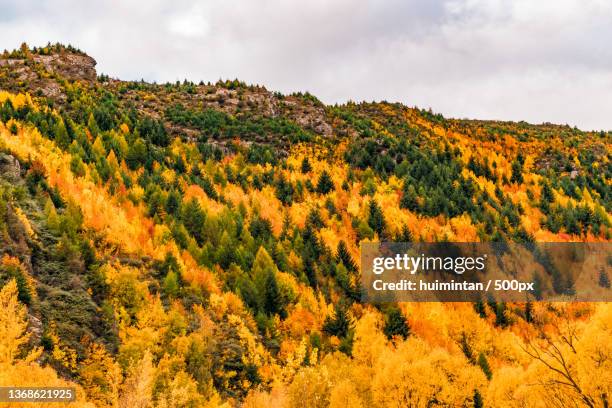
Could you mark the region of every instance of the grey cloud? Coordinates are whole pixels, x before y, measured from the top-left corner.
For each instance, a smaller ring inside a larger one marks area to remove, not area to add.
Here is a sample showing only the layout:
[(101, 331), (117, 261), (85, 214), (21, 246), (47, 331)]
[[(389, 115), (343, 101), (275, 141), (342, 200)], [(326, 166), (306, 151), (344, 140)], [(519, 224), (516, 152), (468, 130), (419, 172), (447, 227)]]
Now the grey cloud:
[(281, 0), (153, 0), (146, 2), (136, 0), (50, 1), (24, 0), (10, 3), (0, 0), (0, 48), (15, 48), (23, 41), (36, 45), (55, 40), (72, 43), (96, 57), (99, 71), (124, 79), (143, 79), (161, 82), (188, 78), (196, 81), (235, 77), (285, 92), (307, 90), (329, 103), (357, 100), (386, 100), (427, 107), (451, 116), (567, 123), (588, 129), (612, 128), (612, 48), (607, 44), (612, 36), (612, 3), (604, 0), (569, 0), (547, 1), (517, 0), (316, 0), (301, 2)]

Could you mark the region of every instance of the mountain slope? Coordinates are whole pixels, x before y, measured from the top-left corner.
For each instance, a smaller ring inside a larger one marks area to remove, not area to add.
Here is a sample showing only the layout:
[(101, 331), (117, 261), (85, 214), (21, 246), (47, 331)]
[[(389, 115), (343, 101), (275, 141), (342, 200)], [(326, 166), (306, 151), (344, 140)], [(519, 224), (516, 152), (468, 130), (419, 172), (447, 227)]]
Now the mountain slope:
[[(388, 406), (394, 404), (469, 406), (485, 401), (486, 406), (519, 406), (551, 394), (561, 403), (601, 405), (609, 398), (606, 370), (612, 363), (612, 351), (603, 342), (612, 332), (603, 322), (610, 316), (610, 305), (454, 304), (365, 305), (360, 303), (358, 244), (372, 240), (425, 241), (610, 241), (612, 153), (610, 132), (586, 132), (560, 125), (456, 120), (395, 103), (367, 103), (326, 106), (309, 94), (282, 95), (239, 82), (155, 84), (115, 80), (95, 73), (95, 60), (70, 47), (52, 45), (38, 49), (21, 48), (0, 58), (0, 148), (2, 152), (3, 244), (2, 284), (15, 278), (20, 301), (28, 306), (31, 337), (29, 347), (41, 345), (45, 350), (34, 364), (50, 366), (63, 377), (81, 384), (84, 398), (100, 406), (173, 406), (231, 405), (264, 406)], [(573, 365), (558, 368), (554, 354), (547, 360), (552, 349)], [(568, 329), (579, 346), (566, 343)], [(591, 358), (599, 352), (603, 357), (600, 365)]]

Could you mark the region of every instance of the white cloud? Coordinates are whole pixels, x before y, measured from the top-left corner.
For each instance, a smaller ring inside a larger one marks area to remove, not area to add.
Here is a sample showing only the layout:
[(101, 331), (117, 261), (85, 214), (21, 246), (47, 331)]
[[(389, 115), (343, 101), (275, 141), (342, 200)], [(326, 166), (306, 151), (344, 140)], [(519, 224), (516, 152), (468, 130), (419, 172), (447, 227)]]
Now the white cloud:
[(0, 48), (15, 48), (24, 40), (32, 44), (60, 41), (75, 44), (98, 60), (98, 70), (123, 79), (146, 79), (160, 82), (188, 78), (196, 81), (235, 77), (282, 91), (308, 90), (329, 103), (353, 100), (386, 100), (432, 108), (450, 116), (566, 123), (588, 129), (612, 128), (612, 48), (607, 44), (612, 36), (612, 2), (605, 0), (567, 0), (545, 1), (519, 0), (313, 0), (306, 2), (279, 0), (153, 0), (146, 2), (134, 0), (55, 1), (25, 0), (8, 4), (0, 0)]

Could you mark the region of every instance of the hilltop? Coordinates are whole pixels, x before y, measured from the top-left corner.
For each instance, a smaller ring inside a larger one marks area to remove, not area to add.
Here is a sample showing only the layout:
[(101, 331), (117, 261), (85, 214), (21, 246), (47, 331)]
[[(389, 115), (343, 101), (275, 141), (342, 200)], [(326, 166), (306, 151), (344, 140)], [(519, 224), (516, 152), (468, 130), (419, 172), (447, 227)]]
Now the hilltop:
[[(564, 241), (610, 241), (612, 234), (612, 133), (588, 132), (562, 125), (449, 119), (427, 110), (386, 102), (356, 103), (328, 106), (309, 93), (285, 95), (238, 81), (156, 84), (115, 79), (96, 73), (96, 60), (71, 46), (56, 45), (5, 52), (0, 59), (0, 287), (4, 287), (0, 320), (16, 330), (0, 334), (10, 352), (1, 357), (0, 383), (35, 384), (28, 373), (36, 369), (38, 383), (77, 385), (79, 402), (107, 406), (388, 406), (393, 403), (436, 406), (521, 406), (553, 396), (562, 405), (604, 403), (612, 356), (607, 343), (611, 305), (480, 302), (473, 304), (365, 304), (361, 302), (359, 244), (371, 241), (555, 242)], [(572, 279), (556, 284), (543, 264), (521, 277), (539, 281), (538, 290), (571, 295)], [(601, 288), (610, 288), (608, 272), (596, 270)], [(571, 363), (566, 367), (555, 356)]]

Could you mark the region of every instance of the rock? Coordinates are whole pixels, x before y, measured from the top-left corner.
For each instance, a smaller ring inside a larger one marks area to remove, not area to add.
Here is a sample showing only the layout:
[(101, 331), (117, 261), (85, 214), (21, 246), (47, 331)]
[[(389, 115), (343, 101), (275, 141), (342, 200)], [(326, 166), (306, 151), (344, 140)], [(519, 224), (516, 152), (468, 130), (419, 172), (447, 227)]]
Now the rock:
[(97, 76), (95, 68), (96, 62), (92, 57), (86, 55), (67, 53), (60, 53), (62, 54), (42, 55), (38, 55), (34, 56), (34, 60), (44, 65), (45, 69), (50, 72), (60, 75), (69, 80), (76, 80), (95, 81)]
[(37, 317), (32, 314), (28, 314), (29, 322), (29, 330), (33, 335), (34, 339), (35, 337), (36, 342), (38, 342), (42, 336), (43, 330), (43, 325), (41, 320)]
[(13, 156), (0, 153), (0, 174), (9, 181), (15, 182), (20, 178), (21, 172), (21, 167), (19, 161)]

